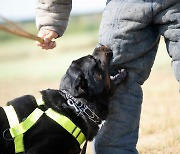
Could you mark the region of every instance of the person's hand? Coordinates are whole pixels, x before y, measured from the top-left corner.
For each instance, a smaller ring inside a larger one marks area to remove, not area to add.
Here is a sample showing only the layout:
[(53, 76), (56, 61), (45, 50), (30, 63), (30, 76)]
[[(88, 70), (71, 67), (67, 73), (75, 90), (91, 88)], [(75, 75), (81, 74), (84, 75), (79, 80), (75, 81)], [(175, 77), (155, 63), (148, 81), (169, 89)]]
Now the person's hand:
[(45, 42), (41, 43), (37, 41), (36, 40), (36, 45), (42, 47), (42, 49), (49, 50), (47, 49), (52, 49), (56, 47), (56, 42), (55, 41), (51, 41), (59, 36), (58, 35), (56, 32), (55, 32), (51, 30), (43, 30), (43, 29), (39, 31), (38, 36), (42, 38), (44, 41)]

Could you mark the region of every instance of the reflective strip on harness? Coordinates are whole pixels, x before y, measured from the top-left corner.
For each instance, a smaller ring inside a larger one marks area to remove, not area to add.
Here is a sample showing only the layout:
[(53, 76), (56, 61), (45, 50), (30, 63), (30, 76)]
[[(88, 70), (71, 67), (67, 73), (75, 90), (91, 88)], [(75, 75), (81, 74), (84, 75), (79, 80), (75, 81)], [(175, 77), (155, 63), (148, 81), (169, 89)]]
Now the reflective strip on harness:
[(48, 116), (55, 121), (65, 129), (76, 138), (76, 139), (79, 143), (81, 145), (85, 140), (85, 135), (80, 131), (82, 130), (78, 128), (70, 119), (65, 116), (58, 113), (50, 108), (46, 111), (45, 112), (47, 116)]
[(13, 138), (24, 133), (32, 127), (42, 115), (44, 112), (41, 110), (37, 108), (25, 119), (25, 120), (15, 127), (11, 128), (10, 127), (10, 132)]
[[(10, 127), (12, 128), (18, 125), (19, 125), (19, 121), (15, 110), (13, 106), (9, 105), (11, 106), (7, 106), (3, 107), (4, 110), (6, 114)], [(14, 139), (15, 151), (16, 153), (23, 152), (24, 150), (23, 138), (23, 134), (20, 135)]]
[[(42, 115), (44, 112), (41, 110), (37, 108), (26, 118), (27, 119), (20, 123), (19, 122), (17, 115), (13, 107), (14, 106), (6, 106), (8, 107), (4, 107), (4, 109), (8, 118), (9, 123), (11, 128), (9, 130), (12, 137), (13, 138), (14, 138), (15, 149), (15, 153), (23, 152), (24, 151), (23, 134), (33, 126)], [(17, 121), (18, 120), (18, 124)], [(15, 122), (16, 120), (16, 124)]]
[(44, 100), (43, 102), (42, 98), (38, 99), (37, 98), (36, 102), (38, 106), (45, 105)]
[(24, 152), (24, 145), (23, 138), (23, 134), (20, 135), (14, 138), (15, 152), (16, 153)]
[(7, 106), (3, 107), (4, 110), (6, 114), (10, 127), (13, 127), (19, 124), (19, 121), (15, 110), (13, 106), (9, 105), (11, 106)]

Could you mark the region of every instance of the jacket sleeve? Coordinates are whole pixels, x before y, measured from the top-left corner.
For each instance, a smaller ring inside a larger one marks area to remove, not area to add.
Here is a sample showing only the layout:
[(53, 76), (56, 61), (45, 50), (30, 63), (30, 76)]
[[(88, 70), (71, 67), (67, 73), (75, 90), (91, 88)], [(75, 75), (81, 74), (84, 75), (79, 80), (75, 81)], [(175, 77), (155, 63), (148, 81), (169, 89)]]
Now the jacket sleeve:
[(69, 17), (72, 7), (72, 0), (37, 0), (36, 9), (36, 24), (38, 29), (47, 29), (52, 30), (58, 33), (60, 38), (61, 35), (62, 36), (66, 29), (68, 23)]

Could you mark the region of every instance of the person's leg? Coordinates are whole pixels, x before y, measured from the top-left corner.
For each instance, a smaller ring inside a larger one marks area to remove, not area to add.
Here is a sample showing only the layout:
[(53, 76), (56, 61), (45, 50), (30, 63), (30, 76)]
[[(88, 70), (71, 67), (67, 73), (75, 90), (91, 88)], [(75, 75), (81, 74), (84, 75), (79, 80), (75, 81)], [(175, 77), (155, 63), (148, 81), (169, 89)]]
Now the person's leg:
[(107, 119), (96, 138), (95, 143), (95, 150), (97, 154), (126, 154), (137, 153), (136, 149), (136, 145), (138, 137), (138, 131), (139, 123), (141, 108), (142, 95), (140, 86), (138, 83), (130, 82), (128, 84), (124, 84), (119, 87), (116, 93), (111, 102), (110, 107), (110, 111), (109, 115)]
[(180, 82), (180, 1), (178, 0), (173, 0), (169, 1), (163, 0), (162, 1), (161, 3), (157, 2), (155, 3), (154, 1), (154, 12), (155, 16), (154, 21), (159, 27), (159, 30), (160, 34), (164, 36), (167, 47), (168, 52), (170, 56), (172, 59), (172, 67), (173, 69), (177, 80)]
[(98, 134), (95, 139), (94, 149), (96, 154), (137, 154), (136, 146), (138, 138), (138, 134), (142, 99), (142, 93), (141, 84), (148, 78), (156, 53), (159, 40), (159, 36), (157, 31), (150, 25), (152, 21), (152, 4), (147, 1), (147, 3), (144, 1), (139, 2), (139, 0), (111, 0), (108, 4), (103, 14), (100, 30), (99, 39), (100, 44), (106, 45), (110, 47), (113, 51), (113, 58), (111, 66), (111, 70), (121, 68), (125, 68), (128, 72), (128, 76), (127, 80), (118, 87), (110, 102), (109, 107), (109, 113), (106, 121), (100, 130)]

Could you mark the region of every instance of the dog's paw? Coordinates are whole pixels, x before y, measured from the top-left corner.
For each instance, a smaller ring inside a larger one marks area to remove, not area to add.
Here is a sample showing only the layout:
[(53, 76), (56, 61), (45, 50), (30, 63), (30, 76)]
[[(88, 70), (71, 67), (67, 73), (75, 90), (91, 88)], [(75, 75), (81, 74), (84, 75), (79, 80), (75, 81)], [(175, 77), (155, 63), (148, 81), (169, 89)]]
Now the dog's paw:
[(113, 84), (118, 85), (122, 82), (127, 78), (127, 74), (128, 74), (126, 70), (124, 69), (120, 69), (122, 70), (118, 70), (117, 74), (110, 76), (110, 78)]

